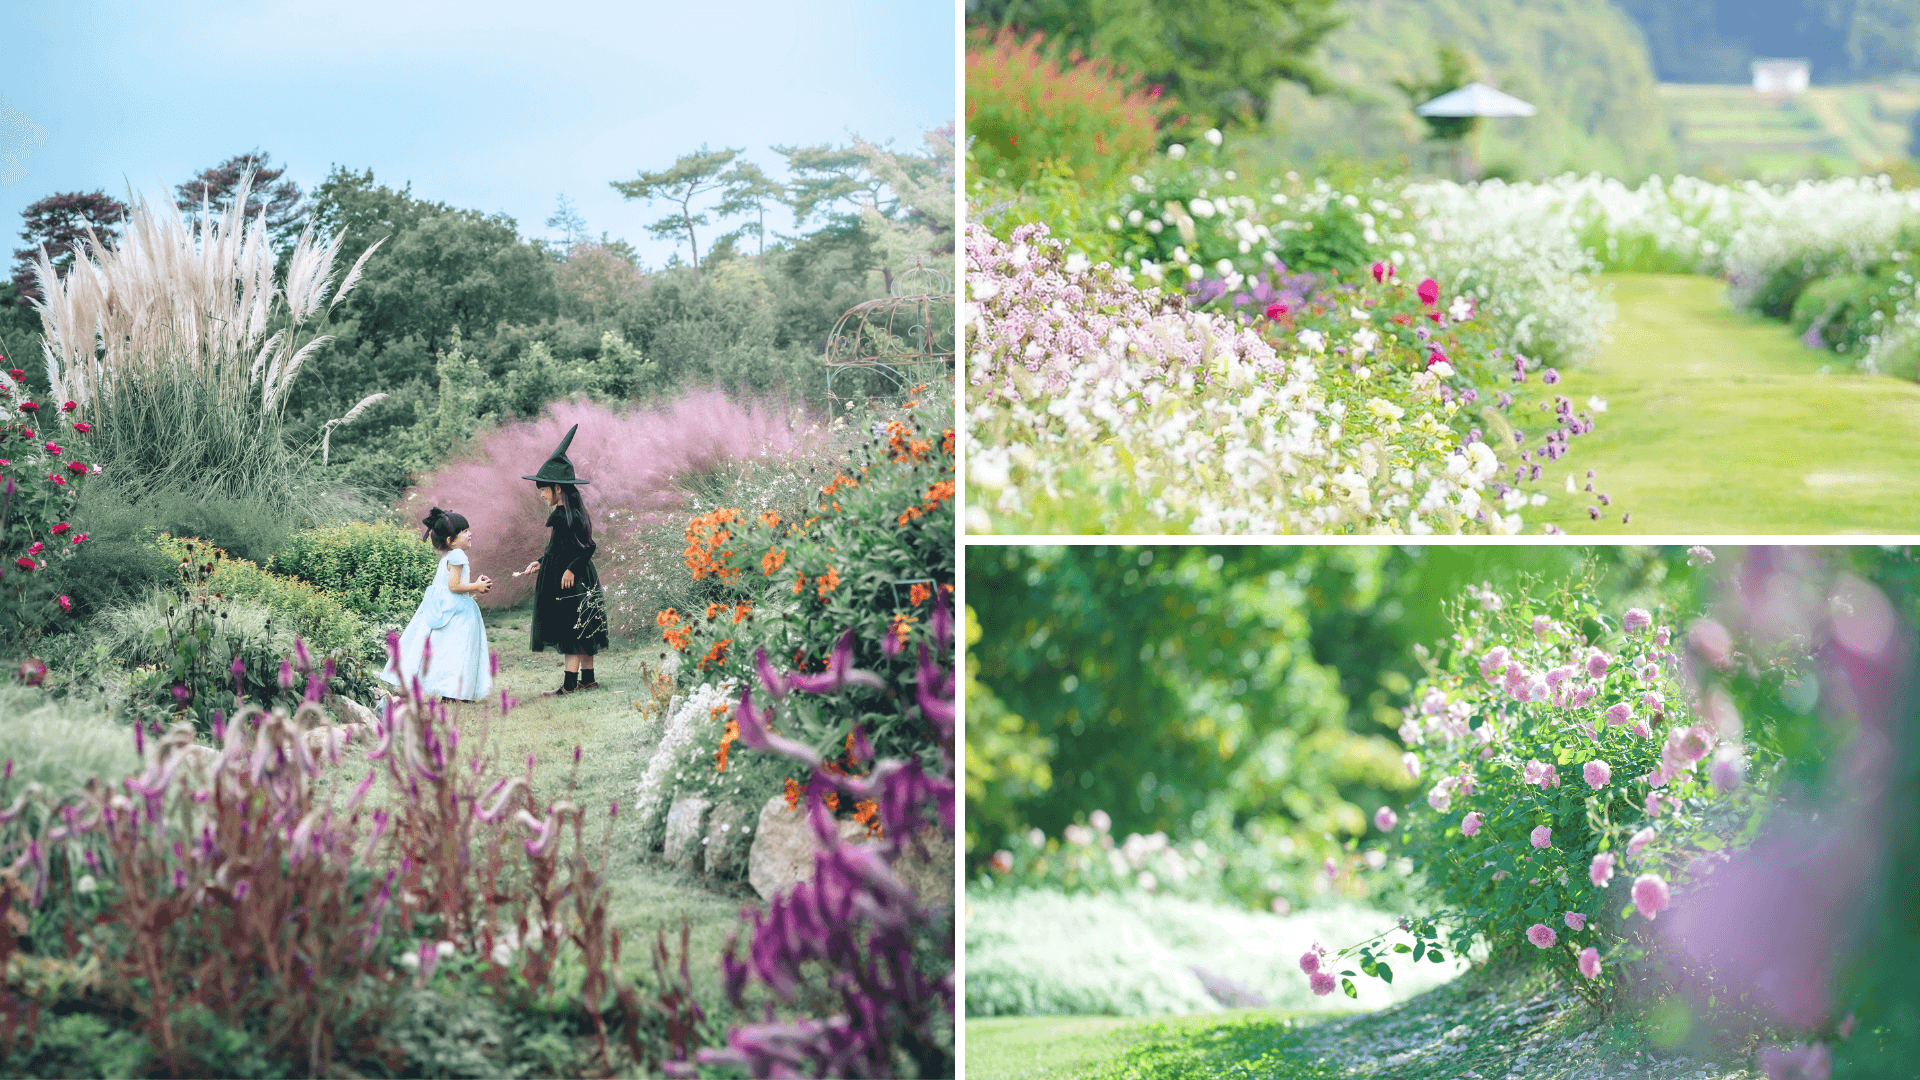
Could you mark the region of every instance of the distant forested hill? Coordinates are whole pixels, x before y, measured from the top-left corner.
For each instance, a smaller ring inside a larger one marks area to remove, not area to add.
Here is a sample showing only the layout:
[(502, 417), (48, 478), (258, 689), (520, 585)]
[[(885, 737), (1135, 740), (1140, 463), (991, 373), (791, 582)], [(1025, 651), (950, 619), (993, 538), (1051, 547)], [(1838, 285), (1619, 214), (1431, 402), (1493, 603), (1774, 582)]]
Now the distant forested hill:
[(1482, 160), (1492, 171), (1523, 178), (1597, 170), (1632, 180), (1654, 172), (1673, 173), (1678, 155), (1641, 32), (1618, 7), (1594, 0), (1349, 0), (1338, 8), (1350, 21), (1323, 44), (1324, 71), (1335, 81), (1350, 88), (1351, 100), (1310, 96), (1293, 85), (1279, 86), (1271, 112), (1279, 150), (1291, 157), (1310, 157), (1323, 151), (1382, 160), (1417, 154), (1425, 132), (1396, 80), (1424, 81), (1437, 74), (1437, 47), (1448, 42), (1466, 51), (1477, 78), (1538, 106), (1535, 118), (1485, 121), (1481, 135)]
[(1920, 69), (1920, 0), (1613, 0), (1637, 22), (1647, 39), (1655, 72), (1662, 81), (1685, 83), (1740, 83), (1750, 81), (1749, 61), (1755, 57), (1808, 57), (1815, 83), (1859, 82)]

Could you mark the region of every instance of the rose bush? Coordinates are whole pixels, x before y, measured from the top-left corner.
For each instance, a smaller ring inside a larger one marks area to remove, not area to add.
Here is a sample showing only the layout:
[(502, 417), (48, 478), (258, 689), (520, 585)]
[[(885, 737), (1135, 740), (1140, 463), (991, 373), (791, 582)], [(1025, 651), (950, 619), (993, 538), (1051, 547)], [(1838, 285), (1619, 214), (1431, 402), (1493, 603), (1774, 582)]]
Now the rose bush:
[(36, 402), (27, 390), (24, 371), (14, 369), (0, 374), (0, 642), (17, 649), (63, 621), (72, 608), (72, 599), (59, 591), (60, 567), (88, 537), (70, 524), (87, 480), (100, 467), (90, 464), (92, 425), (73, 421), (74, 403)]

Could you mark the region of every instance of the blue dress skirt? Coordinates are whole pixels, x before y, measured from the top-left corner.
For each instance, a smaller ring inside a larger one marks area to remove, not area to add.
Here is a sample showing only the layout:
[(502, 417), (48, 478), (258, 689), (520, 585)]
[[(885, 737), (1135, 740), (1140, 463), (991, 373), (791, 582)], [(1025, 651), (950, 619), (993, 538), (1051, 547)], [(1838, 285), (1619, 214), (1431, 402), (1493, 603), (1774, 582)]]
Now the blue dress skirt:
[(470, 594), (454, 594), (448, 587), (451, 566), (469, 566), (466, 551), (456, 549), (444, 555), (419, 607), (400, 638), (398, 667), (391, 659), (379, 678), (404, 690), (415, 675), (420, 676), (422, 694), (461, 700), (477, 700), (489, 694), (492, 688), (488, 642), (480, 607)]

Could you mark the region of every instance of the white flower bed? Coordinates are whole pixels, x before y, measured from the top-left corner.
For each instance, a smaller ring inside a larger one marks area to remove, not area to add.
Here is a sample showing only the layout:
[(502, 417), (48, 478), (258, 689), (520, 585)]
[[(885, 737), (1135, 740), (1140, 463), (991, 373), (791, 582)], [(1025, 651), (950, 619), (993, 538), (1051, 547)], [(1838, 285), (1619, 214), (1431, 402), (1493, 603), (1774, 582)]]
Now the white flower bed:
[(643, 752), (651, 752), (649, 762), (637, 789), (635, 812), (641, 836), (650, 843), (664, 832), (666, 816), (673, 798), (678, 771), (685, 769), (688, 755), (714, 723), (713, 709), (733, 704), (736, 687), (729, 683), (700, 685), (687, 694), (669, 714), (658, 742)]

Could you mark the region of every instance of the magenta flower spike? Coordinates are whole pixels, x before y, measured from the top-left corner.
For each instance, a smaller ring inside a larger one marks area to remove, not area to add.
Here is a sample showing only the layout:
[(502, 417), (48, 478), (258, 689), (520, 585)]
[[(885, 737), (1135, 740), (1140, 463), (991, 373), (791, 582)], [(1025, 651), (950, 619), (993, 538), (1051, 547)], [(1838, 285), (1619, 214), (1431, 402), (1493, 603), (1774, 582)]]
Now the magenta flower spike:
[(788, 689), (787, 679), (776, 672), (768, 659), (764, 648), (756, 649), (754, 662), (755, 672), (772, 700), (777, 703), (786, 693)]
[(855, 638), (852, 630), (848, 629), (840, 637), (829, 657), (827, 670), (819, 674), (809, 675), (796, 672), (788, 676), (789, 686), (795, 690), (812, 694), (837, 693), (849, 684), (862, 685), (881, 690), (886, 689), (885, 682), (872, 672), (852, 668), (852, 655)]
[(399, 660), (399, 635), (397, 631), (390, 630), (387, 635), (387, 649), (390, 661), (397, 667)]
[(294, 646), (299, 668), (304, 674), (312, 669), (312, 660), (303, 638), (296, 636)]
[(278, 677), (278, 683), (283, 690), (290, 690), (294, 682), (294, 676), (292, 664), (287, 660), (283, 658), (280, 665), (280, 671)]
[(953, 639), (953, 618), (951, 608), (947, 600), (945, 589), (937, 586), (934, 590), (934, 608), (930, 626), (936, 648), (944, 651), (950, 647)]
[(752, 702), (751, 689), (743, 690), (740, 702), (735, 713), (741, 741), (751, 748), (782, 753), (805, 762), (811, 768), (817, 768), (822, 762), (820, 755), (809, 746), (773, 733), (768, 728), (773, 713), (757, 711)]

